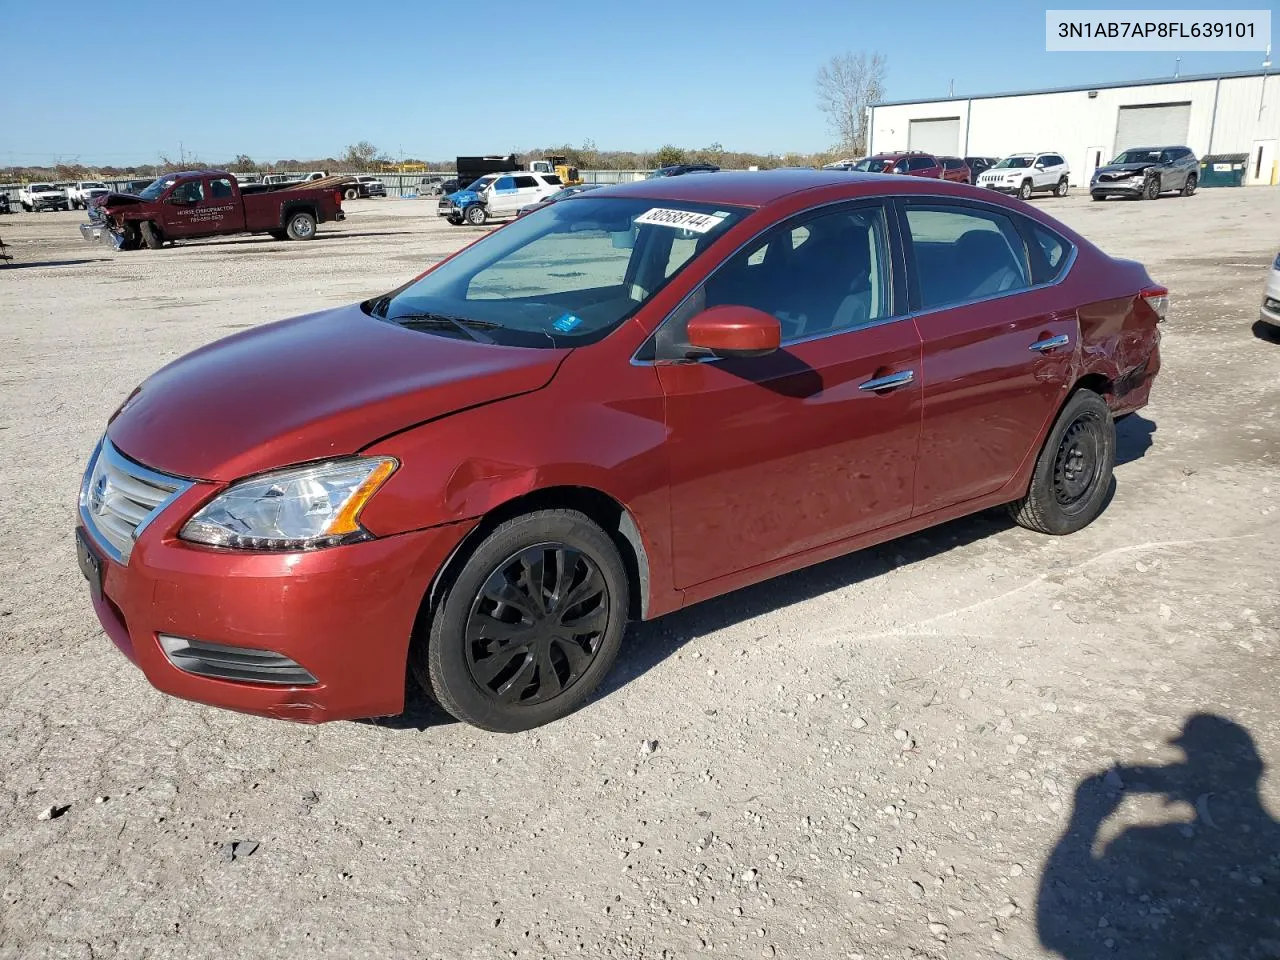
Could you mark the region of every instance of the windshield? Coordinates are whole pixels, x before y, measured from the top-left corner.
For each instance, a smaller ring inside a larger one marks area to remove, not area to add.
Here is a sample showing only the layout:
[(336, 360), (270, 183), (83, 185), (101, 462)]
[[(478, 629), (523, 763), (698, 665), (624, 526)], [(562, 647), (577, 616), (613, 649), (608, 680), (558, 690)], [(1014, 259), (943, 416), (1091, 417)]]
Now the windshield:
[(466, 189), (475, 192), (481, 192), (498, 178), (495, 176), (491, 175), (482, 177), (472, 182)]
[(1148, 163), (1154, 163), (1159, 162), (1160, 156), (1160, 150), (1131, 150), (1120, 153), (1111, 163), (1115, 164)]
[(155, 200), (169, 187), (176, 183), (176, 179), (171, 177), (168, 178), (162, 177), (157, 179), (139, 193), (138, 196), (146, 200)]
[(466, 337), (508, 345), (547, 348), (579, 345), (602, 338), (643, 306), (703, 249), (745, 215), (743, 209), (673, 201), (580, 196), (571, 203), (550, 204), (490, 234), (418, 280), (389, 295), (364, 303), (369, 314), (428, 334)]
[(101, 182), (85, 182), (82, 186), (83, 189), (107, 189), (105, 184)]
[(1033, 157), (1017, 156), (1004, 158), (994, 165), (994, 169), (1019, 169), (1031, 167), (1033, 161)]
[(47, 192), (55, 189), (51, 184), (33, 184), (30, 189), (32, 191)]

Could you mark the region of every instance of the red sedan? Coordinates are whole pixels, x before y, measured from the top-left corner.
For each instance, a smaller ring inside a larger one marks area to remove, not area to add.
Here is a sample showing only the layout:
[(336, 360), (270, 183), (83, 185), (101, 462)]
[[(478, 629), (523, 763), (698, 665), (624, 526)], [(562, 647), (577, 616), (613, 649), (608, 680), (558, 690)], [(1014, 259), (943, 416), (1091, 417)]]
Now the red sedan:
[(401, 288), (366, 302), (245, 331), (181, 358), (147, 379), (113, 417), (85, 472), (76, 542), (97, 614), (110, 637), (158, 689), (208, 704), (305, 722), (393, 714), (403, 709), (405, 667), (447, 712), (488, 730), (517, 731), (559, 718), (584, 703), (618, 656), (628, 618), (652, 618), (798, 568), (1003, 503), (1021, 525), (1050, 534), (1072, 533), (1096, 519), (1108, 496), (1115, 456), (1114, 420), (1144, 406), (1159, 366), (1158, 339), (1168, 295), (1137, 262), (1113, 259), (1041, 211), (1015, 200), (945, 181), (806, 171), (664, 178), (605, 189), (551, 205), (484, 237)]

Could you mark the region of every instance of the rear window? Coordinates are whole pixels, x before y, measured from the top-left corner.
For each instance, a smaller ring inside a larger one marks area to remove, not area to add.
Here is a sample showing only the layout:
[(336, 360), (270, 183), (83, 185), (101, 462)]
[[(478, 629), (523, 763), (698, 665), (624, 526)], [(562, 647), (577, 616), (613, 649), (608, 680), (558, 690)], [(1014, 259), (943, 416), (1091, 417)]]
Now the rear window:
[(553, 174), (546, 174), (543, 179), (549, 184), (554, 185), (562, 185), (562, 181), (559, 175)]
[(931, 157), (911, 157), (908, 162), (908, 170), (920, 170), (932, 168), (936, 166), (936, 161)]
[(933, 309), (1016, 292), (1031, 286), (1024, 243), (1012, 220), (1004, 214), (973, 207), (947, 204), (911, 204), (907, 207), (906, 218), (914, 260), (921, 309)]

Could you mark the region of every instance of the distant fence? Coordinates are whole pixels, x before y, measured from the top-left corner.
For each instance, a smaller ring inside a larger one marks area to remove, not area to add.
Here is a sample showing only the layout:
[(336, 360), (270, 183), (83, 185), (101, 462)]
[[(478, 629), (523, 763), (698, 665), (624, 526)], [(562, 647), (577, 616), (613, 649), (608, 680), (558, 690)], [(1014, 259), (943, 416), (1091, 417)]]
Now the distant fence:
[[(385, 185), (389, 197), (409, 198), (417, 196), (424, 179), (431, 178), (449, 179), (456, 176), (455, 172), (442, 171), (423, 173), (382, 173), (372, 174)], [(585, 182), (605, 184), (621, 183), (644, 179), (648, 170), (580, 170), (579, 175)], [(23, 184), (0, 184), (0, 192), (8, 195), (12, 209), (19, 210), (17, 193)], [(119, 190), (131, 181), (145, 179), (142, 177), (106, 178), (98, 180), (113, 190)], [(362, 176), (367, 173), (336, 174), (337, 175)]]

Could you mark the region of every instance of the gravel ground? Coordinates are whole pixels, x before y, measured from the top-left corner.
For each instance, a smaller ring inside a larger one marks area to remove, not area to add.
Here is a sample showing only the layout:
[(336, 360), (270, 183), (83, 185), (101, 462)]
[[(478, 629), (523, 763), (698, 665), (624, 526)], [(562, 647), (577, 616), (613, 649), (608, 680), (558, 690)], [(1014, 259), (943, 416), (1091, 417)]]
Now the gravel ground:
[(1280, 785), (1259, 768), (1280, 759), (1277, 692), (1280, 451), (1280, 344), (1252, 329), (1280, 218), (1280, 191), (1257, 188), (1141, 203), (1035, 200), (1115, 254), (1141, 259), (1174, 293), (1152, 405), (1121, 425), (1115, 498), (1099, 521), (1072, 538), (1038, 537), (989, 512), (632, 627), (615, 676), (591, 705), (556, 725), (513, 737), (484, 734), (416, 705), (394, 721), (308, 727), (227, 713), (160, 696), (100, 633), (73, 556), (74, 500), (82, 466), (108, 414), (138, 381), (167, 360), (243, 327), (385, 291), (480, 231), (443, 225), (427, 201), (359, 201), (308, 245), (248, 237), (119, 255), (79, 241), (76, 213), (0, 217), (0, 233), (18, 259), (0, 272), (0, 867), (0, 958), (389, 957), (932, 957), (1280, 957)]

